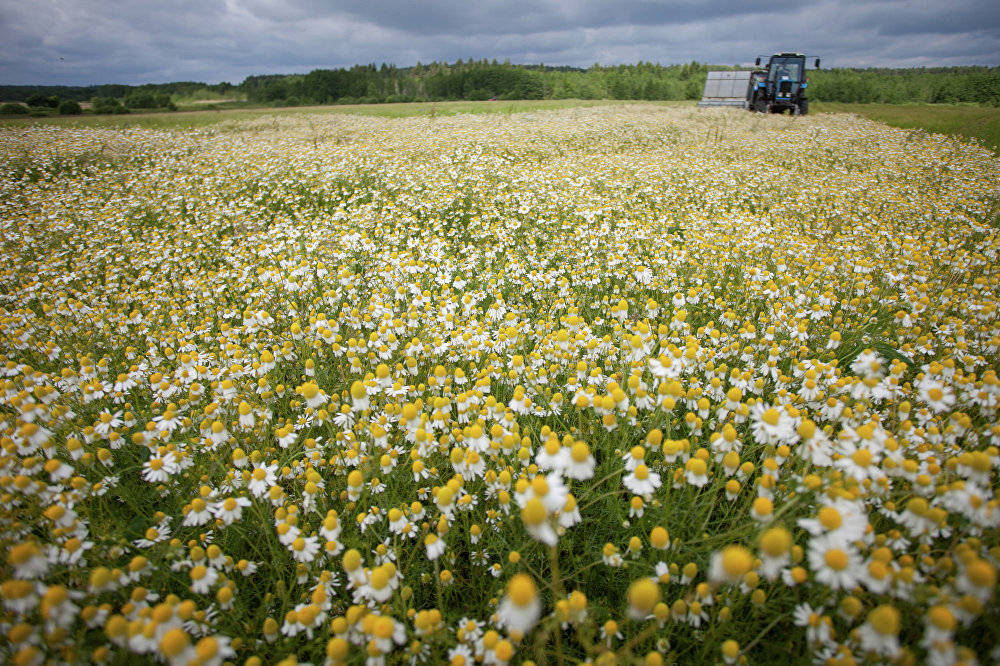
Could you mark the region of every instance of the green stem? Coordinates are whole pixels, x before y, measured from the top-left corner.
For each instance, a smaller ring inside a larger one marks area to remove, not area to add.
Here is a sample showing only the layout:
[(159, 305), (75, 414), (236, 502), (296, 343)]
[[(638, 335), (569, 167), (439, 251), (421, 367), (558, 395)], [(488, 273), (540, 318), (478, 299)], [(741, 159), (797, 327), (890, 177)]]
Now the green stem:
[(549, 547), (549, 552), (550, 566), (552, 578), (552, 589), (554, 594), (560, 597), (564, 595), (560, 576), (558, 562), (558, 547), (554, 545)]
[(781, 615), (778, 615), (771, 623), (762, 630), (760, 634), (753, 639), (749, 644), (741, 647), (741, 653), (745, 655), (752, 648), (772, 629), (783, 619)]
[[(558, 557), (558, 548), (555, 544), (549, 547), (549, 554), (552, 583), (551, 583), (554, 597), (553, 604), (565, 595), (564, 594), (559, 572)], [(555, 626), (556, 660), (558, 666), (563, 666), (562, 630), (558, 618), (556, 618)]]
[(657, 627), (655, 625), (651, 625), (636, 635), (618, 650), (619, 655), (626, 655), (631, 652), (632, 648), (644, 640), (655, 631)]
[(437, 557), (434, 560), (435, 582), (438, 609), (443, 613), (444, 611), (443, 597), (440, 574), (440, 565)]
[(616, 496), (622, 494), (623, 491), (620, 489), (615, 489), (617, 490), (610, 491), (595, 498), (586, 504), (580, 507), (581, 512), (601, 500), (607, 497)]

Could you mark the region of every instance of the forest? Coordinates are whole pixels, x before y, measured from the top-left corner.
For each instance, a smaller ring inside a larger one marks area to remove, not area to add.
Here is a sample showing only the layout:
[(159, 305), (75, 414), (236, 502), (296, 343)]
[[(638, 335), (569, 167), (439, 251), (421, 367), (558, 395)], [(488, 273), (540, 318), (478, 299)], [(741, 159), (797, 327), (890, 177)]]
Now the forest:
[[(131, 86), (118, 84), (87, 86), (0, 86), (0, 100), (13, 103), (54, 98), (86, 103), (98, 100), (102, 109), (140, 108), (138, 100), (157, 100), (156, 108), (164, 108), (163, 100), (195, 99), (202, 97), (245, 101), (261, 105), (288, 106), (319, 104), (374, 103), (465, 100), (554, 99), (699, 100), (707, 71), (744, 68), (697, 63), (664, 65), (641, 62), (636, 64), (607, 66), (596, 64), (588, 68), (523, 65), (483, 60), (458, 61), (454, 63), (419, 63), (410, 67), (369, 64), (337, 69), (317, 69), (305, 74), (251, 75), (239, 84), (221, 83), (179, 82)], [(811, 100), (823, 102), (900, 104), (904, 103), (1000, 105), (1000, 67), (973, 66), (940, 68), (844, 68), (811, 70), (808, 74)]]

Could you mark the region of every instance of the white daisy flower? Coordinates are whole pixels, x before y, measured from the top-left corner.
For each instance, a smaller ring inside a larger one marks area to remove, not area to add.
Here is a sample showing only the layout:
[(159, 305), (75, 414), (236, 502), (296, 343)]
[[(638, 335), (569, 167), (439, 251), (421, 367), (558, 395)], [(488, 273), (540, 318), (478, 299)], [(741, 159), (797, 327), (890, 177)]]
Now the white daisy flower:
[(514, 576), (508, 583), (505, 596), (501, 602), (498, 613), (498, 624), (522, 635), (526, 634), (537, 622), (541, 614), (541, 602), (538, 596), (537, 587), (531, 577), (522, 573)]
[(809, 543), (808, 560), (816, 581), (836, 590), (849, 590), (858, 584), (860, 574), (863, 563), (857, 550), (833, 534), (813, 538)]
[(248, 497), (239, 496), (237, 497), (229, 497), (214, 504), (213, 507), (213, 512), (216, 518), (222, 520), (224, 525), (230, 525), (234, 522), (239, 521), (242, 517), (243, 508), (252, 504)]
[(218, 579), (220, 574), (216, 569), (202, 565), (196, 565), (190, 569), (189, 574), (191, 581), (191, 589), (194, 594), (207, 594)]
[(252, 495), (259, 498), (267, 494), (272, 486), (277, 483), (276, 473), (278, 468), (277, 464), (266, 465), (262, 463), (254, 463), (251, 473), (251, 478), (246, 487)]
[(901, 628), (900, 612), (890, 605), (881, 605), (872, 610), (868, 615), (866, 622), (859, 628), (860, 641), (862, 650), (866, 652), (873, 652), (890, 659), (898, 656), (901, 651), (898, 635)]
[(426, 553), (428, 559), (434, 561), (445, 552), (446, 546), (445, 541), (435, 534), (431, 533), (426, 536), (424, 541), (425, 545)]
[(143, 465), (142, 472), (143, 479), (150, 483), (166, 483), (172, 475), (179, 471), (179, 468), (174, 451), (164, 451), (160, 453), (153, 454)]
[(860, 540), (866, 535), (869, 529), (869, 521), (867, 512), (862, 504), (842, 498), (838, 498), (830, 503), (822, 506), (817, 513), (817, 517), (809, 519), (800, 519), (797, 524), (814, 536), (829, 536), (848, 543)]
[(320, 548), (318, 537), (314, 536), (303, 537), (299, 536), (286, 546), (289, 550), (296, 561), (302, 563), (309, 563), (314, 560)]
[(624, 477), (622, 481), (626, 488), (635, 495), (643, 496), (652, 494), (661, 486), (661, 479), (658, 473), (650, 471), (648, 467), (644, 464), (638, 464), (634, 471)]
[(952, 408), (956, 402), (956, 398), (953, 392), (946, 385), (939, 381), (926, 376), (918, 385), (918, 399), (929, 408), (933, 411), (938, 413), (946, 411)]

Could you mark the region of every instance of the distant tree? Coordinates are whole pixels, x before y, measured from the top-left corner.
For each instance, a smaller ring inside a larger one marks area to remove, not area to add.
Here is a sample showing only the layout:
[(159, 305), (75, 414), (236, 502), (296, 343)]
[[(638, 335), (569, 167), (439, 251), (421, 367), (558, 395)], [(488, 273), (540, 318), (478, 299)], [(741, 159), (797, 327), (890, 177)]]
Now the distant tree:
[(112, 97), (117, 99), (121, 99), (130, 92), (133, 88), (130, 86), (122, 84), (107, 84), (98, 86), (95, 96), (102, 97)]
[(690, 100), (696, 100), (701, 98), (704, 83), (701, 79), (691, 78), (685, 84), (685, 99)]
[(177, 109), (171, 98), (170, 94), (163, 93), (155, 95), (156, 108), (167, 109), (172, 111)]
[(287, 82), (283, 79), (271, 79), (265, 83), (262, 96), (264, 101), (272, 102), (279, 100), (283, 100), (288, 97), (288, 87)]
[(82, 113), (82, 108), (78, 102), (71, 100), (65, 100), (59, 105), (58, 110), (59, 114), (64, 115), (78, 115)]

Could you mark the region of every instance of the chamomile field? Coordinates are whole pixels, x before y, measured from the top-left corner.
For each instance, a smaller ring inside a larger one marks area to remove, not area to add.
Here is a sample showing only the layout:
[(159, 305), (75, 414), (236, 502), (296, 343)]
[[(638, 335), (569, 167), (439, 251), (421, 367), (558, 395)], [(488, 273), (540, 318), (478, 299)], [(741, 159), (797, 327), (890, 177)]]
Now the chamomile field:
[(1000, 560), (1000, 382), (999, 160), (984, 147), (842, 114), (786, 117), (689, 108), (611, 106), (479, 115), (384, 117), (314, 113), (262, 114), (187, 129), (20, 125), (0, 129), (0, 544), (0, 658), (7, 663), (322, 664), (719, 664), (993, 663), (1000, 659), (1000, 608), (995, 591)]

